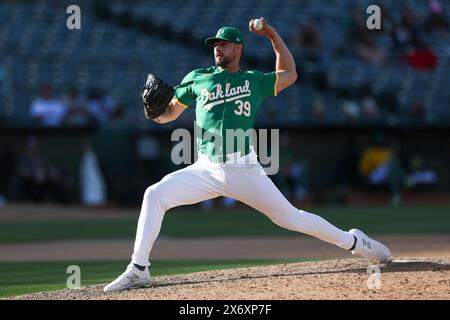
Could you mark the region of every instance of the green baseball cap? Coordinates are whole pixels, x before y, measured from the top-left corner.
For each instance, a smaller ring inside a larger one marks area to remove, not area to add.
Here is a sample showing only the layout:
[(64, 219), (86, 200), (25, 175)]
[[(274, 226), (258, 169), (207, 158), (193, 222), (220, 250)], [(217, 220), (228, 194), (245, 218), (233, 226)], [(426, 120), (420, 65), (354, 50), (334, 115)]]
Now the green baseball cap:
[(245, 43), (244, 37), (242, 33), (236, 28), (232, 27), (223, 27), (218, 30), (218, 31), (215, 37), (210, 37), (205, 40), (205, 44), (209, 45), (210, 46), (214, 46), (214, 43), (219, 40), (222, 40), (244, 45)]

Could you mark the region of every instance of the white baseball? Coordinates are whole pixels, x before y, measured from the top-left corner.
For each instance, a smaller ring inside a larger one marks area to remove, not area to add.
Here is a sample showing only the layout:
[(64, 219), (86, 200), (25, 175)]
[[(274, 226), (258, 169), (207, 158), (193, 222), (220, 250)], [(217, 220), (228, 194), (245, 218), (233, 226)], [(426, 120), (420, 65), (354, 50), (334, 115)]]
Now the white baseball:
[(263, 22), (259, 19), (255, 19), (253, 22), (253, 28), (258, 31), (262, 30), (263, 28)]

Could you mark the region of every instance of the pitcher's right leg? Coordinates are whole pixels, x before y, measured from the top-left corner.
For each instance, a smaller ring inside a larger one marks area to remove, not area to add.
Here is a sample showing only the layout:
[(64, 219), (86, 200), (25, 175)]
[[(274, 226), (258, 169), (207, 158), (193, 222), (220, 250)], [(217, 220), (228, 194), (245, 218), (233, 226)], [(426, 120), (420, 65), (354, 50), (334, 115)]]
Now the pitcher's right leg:
[(182, 205), (192, 204), (219, 196), (221, 185), (216, 178), (211, 175), (209, 171), (196, 164), (194, 164), (183, 169), (174, 172), (166, 176), (159, 182), (149, 187), (145, 192), (141, 209), (136, 235), (132, 260), (124, 273), (104, 288), (105, 292), (119, 291), (144, 286), (150, 284), (150, 275), (147, 267), (149, 263), (149, 255), (155, 241), (160, 231), (165, 212), (171, 208)]
[(148, 265), (148, 258), (154, 242), (159, 234), (165, 212), (173, 207), (197, 203), (209, 199), (217, 197), (221, 189), (221, 184), (203, 168), (196, 164), (194, 164), (183, 169), (174, 172), (166, 176), (159, 182), (147, 188), (144, 195), (139, 219), (132, 258), (133, 263), (144, 266)]

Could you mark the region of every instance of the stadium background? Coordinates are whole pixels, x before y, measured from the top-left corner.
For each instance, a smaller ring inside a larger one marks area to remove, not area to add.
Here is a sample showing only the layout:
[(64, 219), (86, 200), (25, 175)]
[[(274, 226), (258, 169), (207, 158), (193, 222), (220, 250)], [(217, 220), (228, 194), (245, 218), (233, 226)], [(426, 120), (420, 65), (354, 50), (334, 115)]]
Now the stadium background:
[[(58, 241), (88, 239), (132, 239), (141, 198), (146, 187), (160, 180), (165, 174), (180, 168), (170, 162), (170, 134), (177, 127), (193, 130), (194, 108), (190, 108), (175, 122), (161, 127), (144, 118), (139, 92), (147, 73), (152, 72), (175, 86), (190, 70), (212, 65), (212, 51), (202, 41), (224, 25), (236, 26), (245, 32), (247, 43), (242, 69), (274, 70), (274, 56), (269, 42), (248, 32), (248, 19), (264, 16), (278, 31), (294, 54), (299, 76), (297, 83), (277, 97), (269, 98), (262, 107), (256, 123), (256, 128), (279, 128), (281, 133), (281, 171), (273, 179), (287, 197), (298, 205), (316, 212), (345, 227), (355, 223), (379, 234), (438, 234), (446, 239), (449, 233), (450, 164), (450, 35), (449, 30), (450, 6), (447, 1), (410, 0), (406, 1), (296, 1), (250, 0), (208, 1), (204, 0), (134, 1), (1, 1), (0, 9), (0, 238), (4, 245), (1, 265), (3, 295), (63, 287), (65, 275), (61, 268), (68, 264), (53, 257), (51, 262), (32, 254), (33, 244), (52, 245)], [(175, 211), (163, 229), (163, 238), (231, 236), (294, 236), (278, 229), (246, 207), (227, 201), (217, 201)], [(360, 170), (362, 154), (375, 143), (389, 151), (397, 169), (382, 185), (372, 186)], [(382, 9), (382, 31), (365, 30), (366, 7), (377, 3)], [(176, 272), (213, 267), (212, 261), (178, 260), (170, 256)], [(81, 30), (68, 30), (66, 7), (75, 3), (81, 7)], [(44, 94), (52, 94), (53, 112), (37, 118), (32, 105)], [(111, 263), (100, 277), (93, 271), (91, 284), (107, 280), (120, 270), (122, 261)], [(37, 269), (45, 273), (46, 282), (38, 278), (22, 283), (17, 279)], [(155, 274), (167, 272), (172, 264), (163, 259)], [(11, 274), (11, 265), (27, 260), (22, 271)], [(90, 192), (106, 194), (93, 200), (85, 195)], [(332, 257), (337, 253), (332, 251), (314, 258)], [(106, 260), (118, 259), (105, 253), (100, 255)], [(44, 180), (29, 172), (42, 172)], [(253, 263), (269, 263), (270, 253), (266, 260)], [(300, 253), (298, 258), (311, 258)]]

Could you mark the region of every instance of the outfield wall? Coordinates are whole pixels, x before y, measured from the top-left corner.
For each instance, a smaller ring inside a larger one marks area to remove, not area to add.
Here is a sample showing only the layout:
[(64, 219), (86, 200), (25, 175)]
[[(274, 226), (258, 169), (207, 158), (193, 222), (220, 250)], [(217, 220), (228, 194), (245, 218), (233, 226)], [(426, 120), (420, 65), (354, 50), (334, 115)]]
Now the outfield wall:
[[(93, 146), (97, 156), (108, 187), (108, 196), (120, 204), (140, 204), (142, 193), (146, 186), (158, 181), (167, 173), (182, 167), (172, 164), (170, 158), (171, 147), (175, 144), (170, 141), (170, 131), (150, 131), (131, 129), (111, 129), (73, 128), (59, 129), (23, 128), (21, 129), (0, 129), (0, 194), (8, 194), (10, 181), (14, 177), (16, 158), (24, 149), (25, 142), (30, 135), (37, 137), (42, 155), (50, 162), (64, 169), (73, 178), (74, 184), (73, 200), (78, 198), (80, 163), (85, 146)], [(332, 189), (339, 185), (346, 185), (364, 187), (357, 170), (358, 162), (362, 151), (369, 145), (372, 137), (377, 128), (337, 127), (305, 127), (294, 129), (290, 128), (280, 129), (280, 137), (289, 134), (289, 142), (286, 149), (293, 154), (295, 159), (301, 159), (308, 170), (308, 180), (311, 188), (318, 191), (322, 189)], [(420, 156), (426, 165), (436, 171), (440, 182), (431, 192), (443, 192), (450, 191), (450, 171), (448, 167), (450, 160), (450, 128), (410, 128), (383, 128), (389, 145), (396, 151), (401, 162), (406, 166), (414, 155)], [(142, 158), (138, 151), (139, 142), (142, 137), (150, 137), (153, 152)]]

